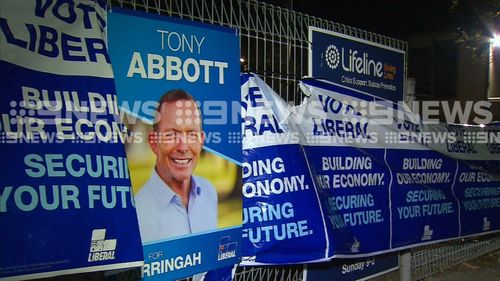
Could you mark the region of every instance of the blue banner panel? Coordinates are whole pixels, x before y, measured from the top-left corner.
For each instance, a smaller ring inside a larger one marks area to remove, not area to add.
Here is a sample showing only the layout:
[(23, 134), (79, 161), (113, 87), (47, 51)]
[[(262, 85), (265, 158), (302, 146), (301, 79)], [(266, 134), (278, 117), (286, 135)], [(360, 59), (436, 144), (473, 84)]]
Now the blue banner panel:
[[(390, 246), (390, 213), (386, 205), (388, 201), (390, 174), (384, 162), (384, 149), (361, 149), (355, 150), (349, 147), (334, 147), (307, 146), (303, 148), (316, 177), (322, 201), (323, 213), (328, 217), (329, 235), (331, 239), (330, 254), (349, 253), (355, 254), (382, 251)], [(373, 233), (379, 234), (374, 237)]]
[(44, 3), (28, 1), (1, 1), (0, 6), (0, 101), (1, 122), (0, 131), (1, 178), (0, 195), (0, 227), (3, 231), (0, 246), (0, 279), (7, 280), (47, 277), (56, 275), (142, 266), (143, 262), (142, 250), (124, 146), (122, 140), (122, 128), (117, 109), (114, 83), (103, 34), (106, 23), (104, 3), (97, 2), (48, 1)]
[(362, 258), (346, 259), (335, 259), (331, 262), (307, 265), (304, 281), (319, 281), (342, 280), (348, 281), (361, 280), (367, 280), (395, 270), (399, 269), (399, 259), (398, 255), (392, 254), (387, 254), (383, 255)]
[(453, 184), (455, 179), (457, 167), (457, 161), (440, 153), (430, 150), (412, 150), (392, 149), (387, 151), (387, 162), (393, 173), (393, 183), (391, 195), (393, 224), (393, 246), (397, 247), (419, 242), (438, 240), (459, 236), (459, 210), (457, 202), (453, 194)]
[(473, 166), (466, 165), (460, 162), (458, 167), (455, 188), (455, 194), (460, 203), (460, 226), (462, 235), (469, 235), (482, 232), (488, 232), (497, 229), (500, 224), (500, 218), (499, 214), (500, 206), (500, 179), (495, 175), (478, 168), (482, 161), (472, 161), (478, 163)]
[(328, 80), (337, 84), (368, 93), (374, 96), (395, 102), (403, 100), (404, 88), (404, 71), (405, 53), (402, 51), (357, 38), (334, 32), (314, 27), (309, 27), (309, 41), (311, 42), (309, 52), (309, 62), (310, 76)]
[(204, 131), (212, 133), (204, 148), (236, 163), (241, 163), (241, 144), (232, 141), (233, 134), (240, 133), (240, 99), (239, 83), (240, 68), (239, 55), (239, 39), (237, 30), (173, 18), (115, 8), (109, 14), (109, 47), (121, 109), (151, 124), (153, 123), (155, 106), (161, 96), (169, 90), (182, 89), (190, 93), (199, 103)]
[(299, 143), (298, 135), (290, 134), (293, 124), (286, 123), (289, 115), (287, 105), (257, 76), (242, 74), (243, 126), (243, 189), (243, 264), (295, 263), (326, 259), (328, 254), (328, 243), (324, 220), (322, 216), (314, 181), (308, 169), (307, 160)]
[[(325, 259), (326, 244), (324, 224), (315, 194), (310, 191), (314, 189), (314, 184), (307, 171), (306, 161), (299, 145), (288, 144), (277, 147), (266, 147), (244, 150), (243, 177), (245, 181), (243, 187), (243, 243), (245, 252), (246, 262), (265, 263), (272, 263), (278, 259), (288, 263), (292, 262), (297, 263), (305, 261)], [(280, 250), (277, 245), (287, 245)]]

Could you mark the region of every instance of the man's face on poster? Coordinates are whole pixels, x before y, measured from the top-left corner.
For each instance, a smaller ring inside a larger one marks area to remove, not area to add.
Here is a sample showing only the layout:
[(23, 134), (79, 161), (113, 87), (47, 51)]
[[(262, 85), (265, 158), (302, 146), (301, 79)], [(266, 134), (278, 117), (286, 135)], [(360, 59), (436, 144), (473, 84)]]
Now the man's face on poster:
[(153, 151), (157, 155), (156, 166), (157, 171), (160, 175), (169, 185), (174, 182), (181, 182), (189, 180), (195, 167), (202, 148), (205, 136), (201, 128), (201, 120), (199, 111), (194, 101), (190, 100), (180, 100), (172, 102), (163, 103), (160, 109), (157, 119), (157, 129), (150, 134), (149, 142)]

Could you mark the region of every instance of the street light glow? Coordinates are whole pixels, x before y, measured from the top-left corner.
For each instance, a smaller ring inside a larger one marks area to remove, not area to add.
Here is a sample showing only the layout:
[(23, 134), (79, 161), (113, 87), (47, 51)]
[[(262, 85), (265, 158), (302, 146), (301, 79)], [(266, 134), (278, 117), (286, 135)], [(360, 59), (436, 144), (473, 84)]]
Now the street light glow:
[(491, 42), (494, 47), (500, 47), (500, 36), (499, 34), (495, 34), (494, 36), (495, 37), (491, 39)]

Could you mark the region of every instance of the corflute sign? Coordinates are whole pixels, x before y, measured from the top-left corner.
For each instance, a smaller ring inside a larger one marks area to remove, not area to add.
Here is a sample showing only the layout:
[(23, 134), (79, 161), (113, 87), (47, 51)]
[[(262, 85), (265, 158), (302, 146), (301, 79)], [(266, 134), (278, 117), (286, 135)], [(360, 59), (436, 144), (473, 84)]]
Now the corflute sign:
[(355, 89), (360, 91), (367, 92), (374, 96), (393, 101), (398, 101), (403, 99), (404, 87), (404, 58), (405, 54), (403, 51), (380, 45), (357, 38), (326, 30), (313, 27), (309, 27), (309, 39), (311, 43), (309, 50), (309, 64), (310, 76), (325, 79), (335, 83)]
[[(241, 132), (239, 77), (239, 38), (236, 30), (208, 24), (117, 8), (109, 11), (109, 49), (114, 71), (118, 97), (123, 111), (142, 120), (129, 126), (131, 135), (142, 136), (141, 141), (133, 142), (127, 148), (131, 174), (145, 260), (141, 273), (144, 280), (171, 280), (192, 276), (194, 280), (230, 277), (232, 266), (240, 261), (241, 249), (239, 220), (228, 218), (231, 214), (241, 217), (240, 207), (219, 209), (228, 199), (222, 195), (224, 188), (236, 188), (237, 168), (234, 163), (241, 163), (241, 145), (236, 139)], [(179, 193), (177, 186), (180, 182), (185, 184), (186, 195)], [(142, 134), (141, 127), (143, 123), (155, 125), (143, 127), (148, 136)], [(227, 160), (223, 165), (219, 165), (221, 156)], [(160, 114), (156, 115), (156, 110), (161, 100)], [(152, 153), (145, 157), (143, 151)]]

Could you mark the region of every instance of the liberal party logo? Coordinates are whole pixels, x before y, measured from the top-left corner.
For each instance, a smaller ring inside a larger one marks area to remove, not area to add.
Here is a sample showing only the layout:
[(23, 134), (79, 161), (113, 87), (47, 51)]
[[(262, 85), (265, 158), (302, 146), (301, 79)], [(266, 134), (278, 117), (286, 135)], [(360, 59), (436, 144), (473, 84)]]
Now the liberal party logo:
[(433, 231), (434, 230), (431, 230), (429, 225), (426, 225), (425, 224), (423, 233), (422, 238), (421, 240), (425, 241), (426, 240), (430, 240), (432, 239)]
[(88, 262), (102, 261), (107, 260), (111, 260), (115, 259), (115, 252), (117, 241), (117, 239), (105, 239), (106, 229), (96, 229), (92, 231), (89, 257), (88, 258)]
[(218, 251), (218, 261), (236, 257), (236, 254), (237, 242), (230, 242), (230, 236), (225, 236), (220, 239)]
[(483, 231), (487, 231), (491, 229), (491, 221), (489, 221), (487, 217), (483, 217)]
[(359, 252), (360, 244), (360, 243), (356, 237), (352, 237), (354, 238), (354, 242), (351, 246), (351, 252), (355, 253)]
[(332, 44), (328, 46), (325, 52), (325, 59), (328, 66), (332, 69), (336, 69), (338, 66), (340, 62), (340, 54), (336, 46)]

